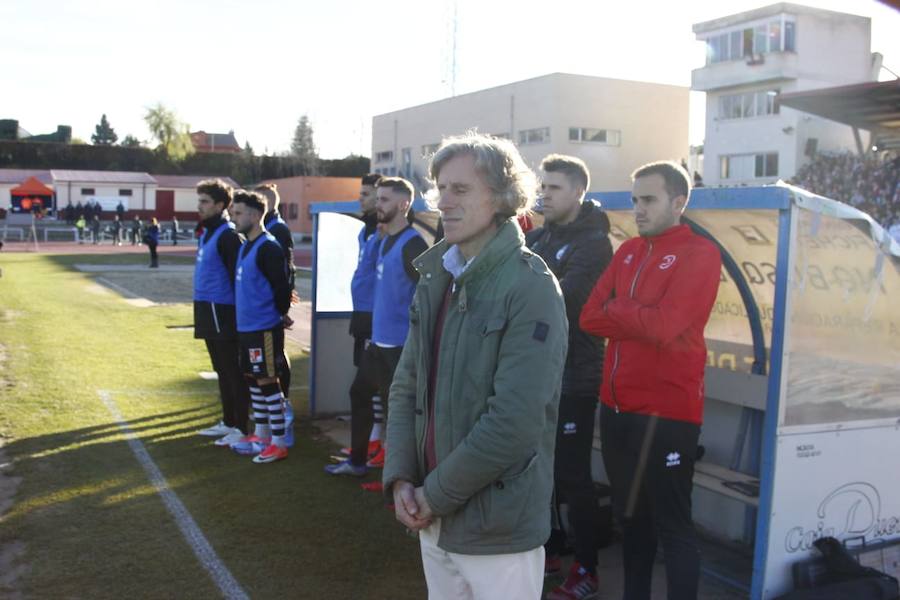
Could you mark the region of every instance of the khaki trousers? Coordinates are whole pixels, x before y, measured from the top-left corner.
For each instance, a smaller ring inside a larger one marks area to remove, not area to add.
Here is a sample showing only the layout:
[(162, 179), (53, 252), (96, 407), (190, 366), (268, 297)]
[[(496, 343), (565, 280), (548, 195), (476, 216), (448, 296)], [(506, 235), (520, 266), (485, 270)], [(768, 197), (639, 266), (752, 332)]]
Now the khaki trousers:
[(420, 531), (419, 535), (423, 565), (429, 593), (428, 600), (539, 600), (542, 596), (545, 555), (543, 545), (526, 552), (492, 555), (468, 555), (446, 552), (437, 546), (440, 529), (440, 519), (436, 519), (429, 527)]

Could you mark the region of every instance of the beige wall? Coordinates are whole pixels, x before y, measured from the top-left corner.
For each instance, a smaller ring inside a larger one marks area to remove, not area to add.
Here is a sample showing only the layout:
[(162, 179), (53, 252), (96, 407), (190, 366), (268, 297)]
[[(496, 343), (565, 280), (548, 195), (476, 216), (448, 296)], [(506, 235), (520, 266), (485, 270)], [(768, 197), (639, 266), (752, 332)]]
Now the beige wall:
[[(507, 135), (518, 144), (519, 131), (550, 126), (550, 142), (518, 146), (522, 155), (533, 168), (537, 168), (543, 157), (554, 152), (572, 154), (585, 160), (592, 174), (591, 191), (616, 191), (630, 188), (629, 173), (644, 162), (666, 158), (679, 160), (688, 156), (688, 88), (557, 73), (377, 116), (373, 120), (373, 171), (394, 168), (399, 175), (403, 168), (403, 148), (411, 148), (412, 167), (418, 187), (423, 187), (427, 161), (422, 153), (422, 145), (439, 143), (444, 136), (462, 133), (473, 127), (484, 133)], [(618, 147), (569, 141), (569, 127), (586, 127), (621, 131), (621, 141)], [(377, 153), (391, 150), (394, 154), (392, 162), (376, 161)]]
[[(360, 179), (355, 177), (313, 177), (299, 176), (289, 178), (266, 180), (260, 183), (273, 183), (277, 184), (281, 205), (279, 211), (293, 233), (308, 235), (312, 234), (312, 222), (309, 210), (310, 204), (318, 202), (359, 200)], [(291, 205), (296, 205), (296, 217), (291, 219)]]

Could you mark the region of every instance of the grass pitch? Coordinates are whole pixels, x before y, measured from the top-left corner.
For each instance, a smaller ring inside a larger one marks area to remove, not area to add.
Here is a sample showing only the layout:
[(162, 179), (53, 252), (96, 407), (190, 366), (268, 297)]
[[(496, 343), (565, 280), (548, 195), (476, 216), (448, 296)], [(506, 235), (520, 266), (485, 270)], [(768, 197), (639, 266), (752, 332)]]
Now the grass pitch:
[[(198, 372), (211, 370), (204, 345), (189, 331), (170, 327), (192, 322), (191, 305), (186, 302), (137, 307), (94, 279), (100, 275), (74, 271), (74, 263), (145, 264), (144, 256), (52, 256), (36, 254), (4, 254), (0, 282), (0, 427), (6, 464), (0, 477), (7, 492), (18, 479), (11, 505), (0, 519), (0, 598), (215, 598), (221, 595), (191, 550), (131, 450), (98, 392), (105, 389), (228, 569), (251, 598), (425, 598), (417, 541), (407, 536), (377, 495), (359, 489), (358, 480), (330, 478), (321, 471), (336, 448), (303, 418), (289, 460), (264, 466), (216, 447), (195, 432), (219, 419), (216, 383), (199, 379)], [(133, 286), (171, 302), (165, 278), (139, 272)], [(294, 388), (306, 386), (306, 356), (292, 353)], [(306, 391), (291, 394), (298, 417), (306, 414)]]

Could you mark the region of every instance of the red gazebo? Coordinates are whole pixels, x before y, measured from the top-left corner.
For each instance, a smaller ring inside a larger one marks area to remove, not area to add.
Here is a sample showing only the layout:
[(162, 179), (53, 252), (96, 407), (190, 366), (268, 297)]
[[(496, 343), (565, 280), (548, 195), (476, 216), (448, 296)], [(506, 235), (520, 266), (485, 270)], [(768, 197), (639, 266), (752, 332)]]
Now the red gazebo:
[(53, 206), (53, 190), (42, 183), (36, 178), (32, 176), (27, 179), (20, 185), (10, 190), (11, 198), (11, 212), (16, 213), (29, 213), (33, 212), (42, 214), (48, 210), (52, 210)]

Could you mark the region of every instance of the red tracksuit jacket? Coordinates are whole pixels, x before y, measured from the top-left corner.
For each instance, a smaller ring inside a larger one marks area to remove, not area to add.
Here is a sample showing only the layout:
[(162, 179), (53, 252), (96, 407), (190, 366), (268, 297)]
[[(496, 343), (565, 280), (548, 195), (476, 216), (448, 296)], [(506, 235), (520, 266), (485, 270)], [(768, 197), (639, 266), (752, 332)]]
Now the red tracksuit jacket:
[(631, 239), (622, 244), (593, 290), (581, 313), (580, 326), (587, 333), (608, 338), (600, 393), (603, 404), (620, 411), (652, 415), (675, 420), (702, 424), (704, 389), (703, 379), (706, 356), (704, 329), (715, 301), (720, 279), (721, 259), (718, 249), (713, 243), (695, 234), (685, 225), (677, 225), (654, 237)]

